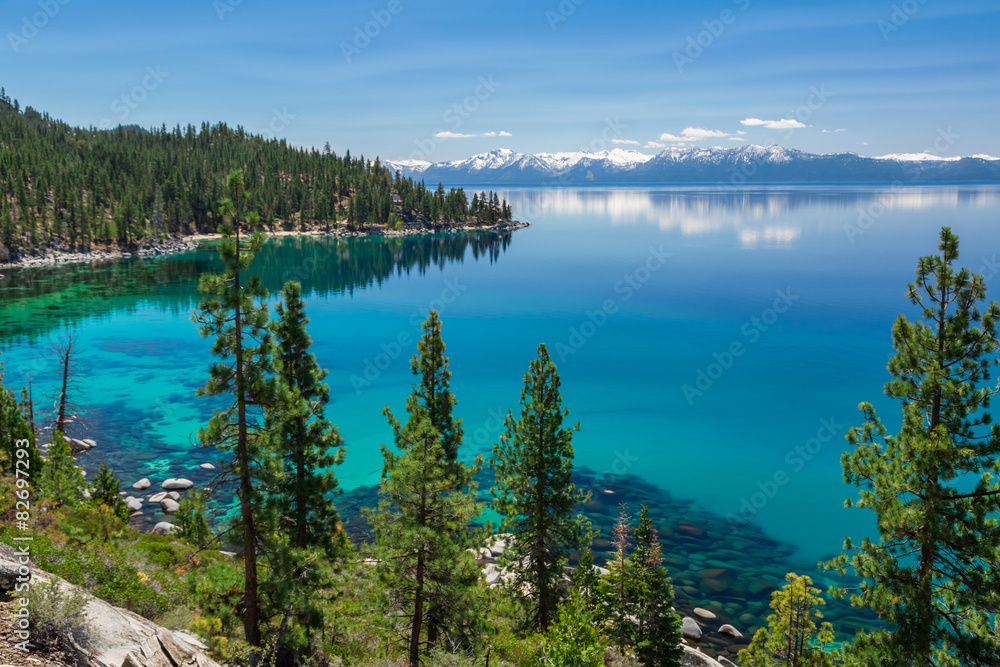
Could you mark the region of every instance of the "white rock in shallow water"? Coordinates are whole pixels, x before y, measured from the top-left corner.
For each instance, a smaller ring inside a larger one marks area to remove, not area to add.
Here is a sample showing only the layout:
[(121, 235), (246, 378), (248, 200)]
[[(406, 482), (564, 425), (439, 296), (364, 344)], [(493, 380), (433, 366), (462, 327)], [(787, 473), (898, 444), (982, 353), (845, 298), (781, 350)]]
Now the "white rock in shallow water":
[(80, 453), (91, 450), (92, 446), (86, 441), (70, 437), (66, 437), (65, 440), (70, 446), (73, 453)]
[(684, 617), (682, 620), (682, 633), (685, 638), (691, 639), (696, 641), (701, 639), (703, 635), (702, 631), (696, 620), (690, 617)]
[(176, 501), (180, 501), (180, 494), (175, 491), (165, 493), (167, 497)]
[(160, 503), (163, 499), (168, 497), (167, 492), (160, 492), (150, 496), (147, 500), (151, 503)]
[(148, 478), (144, 478), (133, 484), (132, 488), (139, 491), (143, 491), (148, 489), (151, 487), (151, 483)]
[(697, 649), (686, 644), (682, 644), (683, 652), (680, 663), (681, 667), (721, 667), (719, 662), (713, 659), (701, 652)]
[(204, 463), (200, 465), (200, 468), (207, 470), (214, 470), (216, 467), (211, 463)]
[(151, 532), (154, 534), (162, 535), (166, 535), (170, 533), (175, 529), (174, 525), (168, 522), (158, 522), (153, 528)]
[(716, 614), (708, 610), (701, 608), (694, 608), (693, 613), (700, 618), (707, 620), (712, 620), (716, 618)]
[(163, 512), (170, 514), (175, 513), (179, 507), (179, 503), (174, 500), (170, 498), (165, 498), (160, 502), (160, 506)]
[(742, 638), (743, 634), (733, 626), (729, 624), (723, 624), (719, 629), (719, 633), (725, 636), (727, 636), (735, 639)]
[(194, 486), (193, 482), (189, 480), (181, 478), (172, 478), (164, 481), (161, 485), (164, 490), (169, 491), (177, 491), (189, 489)]
[(125, 504), (129, 509), (133, 511), (139, 511), (142, 507), (142, 501), (137, 498), (130, 496), (124, 499)]

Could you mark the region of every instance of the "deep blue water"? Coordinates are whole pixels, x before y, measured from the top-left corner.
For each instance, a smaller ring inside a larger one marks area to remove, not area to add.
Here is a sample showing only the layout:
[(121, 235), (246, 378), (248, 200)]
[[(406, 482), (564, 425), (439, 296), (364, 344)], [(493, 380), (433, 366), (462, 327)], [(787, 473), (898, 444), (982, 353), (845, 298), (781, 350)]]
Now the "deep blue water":
[[(889, 187), (843, 186), (764, 187), (730, 192), (714, 188), (502, 189), (518, 217), (533, 225), (502, 239), (484, 234), (475, 242), (451, 236), (386, 240), (285, 239), (273, 241), (257, 266), (273, 291), (288, 277), (304, 280), (316, 356), (329, 370), (333, 401), (328, 412), (348, 443), (347, 461), (338, 471), (345, 490), (378, 483), (381, 445), (392, 435), (379, 411), (387, 404), (401, 415), (411, 381), (408, 362), (428, 308), (440, 310), (460, 416), (465, 422), (467, 456), (488, 451), (499, 434), (502, 415), (517, 405), (522, 378), (539, 342), (547, 342), (562, 375), (565, 404), (582, 427), (575, 441), (577, 462), (612, 482), (630, 474), (693, 503), (692, 508), (725, 518), (744, 514), (767, 535), (795, 549), (788, 563), (805, 570), (840, 548), (843, 536), (868, 534), (872, 520), (860, 510), (845, 510), (840, 461), (847, 427), (860, 423), (857, 403), (872, 400), (892, 429), (900, 411), (882, 396), (892, 323), (897, 314), (917, 315), (904, 296), (918, 256), (935, 252), (939, 228), (949, 224), (961, 236), (961, 263), (997, 281), (995, 259), (1000, 241), (1000, 188), (971, 185)], [(197, 274), (214, 263), (210, 249), (166, 258), (15, 273), (0, 282), (7, 384), (20, 385), (32, 370), (37, 394), (52, 390), (56, 376), (50, 345), (70, 330), (77, 333), (82, 375), (79, 402), (90, 406), (92, 434), (101, 442), (97, 451), (80, 458), (90, 466), (107, 457), (126, 482), (181, 474), (207, 480), (196, 465), (213, 458), (209, 452), (192, 452), (193, 431), (207, 420), (213, 403), (193, 396), (205, 378), (209, 346), (190, 321)]]

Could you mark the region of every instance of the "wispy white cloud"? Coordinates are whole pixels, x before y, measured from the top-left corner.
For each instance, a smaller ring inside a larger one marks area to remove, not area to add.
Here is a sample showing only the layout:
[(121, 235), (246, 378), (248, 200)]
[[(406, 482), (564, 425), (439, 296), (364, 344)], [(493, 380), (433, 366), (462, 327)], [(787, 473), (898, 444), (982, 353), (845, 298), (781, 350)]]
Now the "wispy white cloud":
[(843, 129), (836, 129), (832, 130), (826, 129), (824, 129), (820, 132), (825, 133), (835, 133), (844, 132), (847, 130)]
[(435, 133), (434, 137), (443, 139), (464, 138), (469, 138), (477, 136), (473, 134), (467, 134), (457, 133), (449, 131), (443, 131)]
[(640, 146), (640, 141), (615, 138), (611, 139), (611, 143), (616, 144), (623, 145), (627, 145)]
[(514, 135), (506, 131), (490, 131), (479, 134), (470, 134), (458, 133), (447, 131), (441, 131), (434, 134), (434, 138), (447, 139), (469, 138), (480, 137), (510, 137)]
[(659, 138), (660, 142), (681, 143), (695, 142), (711, 138), (723, 138), (731, 136), (730, 134), (719, 130), (712, 130), (704, 128), (690, 127), (686, 127), (679, 136), (667, 133), (661, 134)]
[(793, 119), (765, 120), (754, 118), (747, 118), (739, 122), (745, 126), (762, 126), (768, 129), (797, 129), (807, 127), (804, 123)]
[(661, 143), (653, 141), (648, 141), (645, 147), (648, 148), (665, 148), (666, 144)]
[(746, 141), (746, 139), (742, 137), (734, 136), (732, 136), (727, 139), (730, 141)]

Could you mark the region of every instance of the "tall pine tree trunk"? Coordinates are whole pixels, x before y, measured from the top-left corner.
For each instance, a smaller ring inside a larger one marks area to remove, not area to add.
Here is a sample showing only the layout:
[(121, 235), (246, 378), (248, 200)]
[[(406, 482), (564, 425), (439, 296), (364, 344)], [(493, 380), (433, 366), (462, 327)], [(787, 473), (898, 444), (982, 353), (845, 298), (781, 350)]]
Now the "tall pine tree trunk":
[[(420, 637), (422, 629), (423, 613), (423, 593), (425, 574), (425, 551), (421, 549), (417, 561), (415, 583), (414, 608), (409, 649), (409, 659), (410, 667), (419, 667), (420, 661)], [(419, 525), (422, 527), (426, 526), (426, 487), (421, 490), (421, 508), (419, 516)], [(426, 462), (426, 452), (424, 456)]]
[(261, 646), (259, 623), (259, 608), (255, 529), (251, 502), (252, 484), (249, 459), (243, 360), (242, 301), (239, 267), (240, 246), (239, 221), (236, 220), (236, 239), (237, 267), (235, 273), (235, 279), (238, 303), (235, 312), (235, 366), (238, 413), (238, 431), (237, 450), (240, 472), (240, 499), (244, 544), (245, 575), (244, 610), (244, 629), (246, 641), (253, 647)]
[[(305, 444), (299, 441), (296, 446), (296, 528), (296, 546), (302, 549), (307, 548), (307, 504), (305, 486), (306, 473)], [(300, 418), (300, 432), (302, 426)]]
[[(927, 482), (927, 489), (925, 495), (925, 517), (917, 576), (916, 643), (915, 667), (922, 667), (931, 664), (933, 626), (934, 622), (934, 593), (933, 582), (937, 555), (935, 546), (937, 538), (932, 529), (936, 522), (938, 487), (938, 464), (932, 452), (931, 464), (933, 469)], [(937, 316), (937, 349), (936, 360), (940, 377), (934, 394), (928, 426), (930, 437), (933, 441), (936, 429), (941, 423), (942, 388), (941, 383), (944, 377), (945, 333), (949, 292), (946, 284), (942, 289), (939, 299), (939, 308)]]
[[(535, 554), (539, 603), (538, 612), (539, 630), (543, 632), (548, 628), (551, 612), (549, 607), (550, 599), (548, 576), (545, 559), (546, 553), (545, 544), (546, 540), (545, 521), (546, 508), (544, 504), (543, 480), (546, 476), (546, 468), (544, 458), (545, 445), (543, 438), (545, 431), (545, 420), (544, 415), (540, 421), (539, 432), (540, 436), (536, 452), (537, 456), (536, 461), (535, 479), (536, 489), (536, 517)], [(541, 394), (544, 407), (544, 387)]]

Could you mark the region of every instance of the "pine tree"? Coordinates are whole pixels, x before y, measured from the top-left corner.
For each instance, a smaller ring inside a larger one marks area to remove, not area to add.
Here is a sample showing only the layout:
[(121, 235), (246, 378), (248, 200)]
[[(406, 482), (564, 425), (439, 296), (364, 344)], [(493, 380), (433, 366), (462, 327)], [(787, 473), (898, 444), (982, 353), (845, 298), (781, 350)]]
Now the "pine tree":
[[(423, 334), (417, 345), (419, 350), (411, 359), (411, 372), (419, 378), (418, 383), (412, 386), (413, 392), (410, 398), (426, 411), (432, 425), (438, 434), (447, 462), (457, 466), (457, 457), (464, 433), (460, 421), (453, 418), (452, 409), (457, 402), (450, 390), (450, 379), (449, 360), (445, 353), (441, 321), (436, 311), (432, 310), (422, 326)], [(443, 617), (446, 612), (432, 604), (428, 610), (426, 626), (428, 644), (432, 647), (438, 643), (440, 627), (449, 621)], [(459, 485), (455, 491), (460, 491), (467, 481), (461, 470), (454, 478)], [(456, 535), (456, 539), (461, 539), (462, 535)]]
[(329, 387), (323, 381), (329, 373), (320, 367), (315, 356), (310, 351), (312, 340), (306, 329), (309, 320), (305, 312), (300, 283), (288, 281), (281, 292), (283, 302), (276, 305), (276, 319), (271, 326), (275, 341), (274, 363), (283, 395), (272, 426), (282, 463), (282, 474), (274, 485), (269, 488), (269, 497), (283, 505), (283, 517), (291, 528), (290, 537), (296, 548), (322, 549), (331, 560), (339, 556), (344, 546), (339, 518), (332, 495), (336, 492), (338, 484), (333, 468), (343, 462), (345, 451), (340, 433), (323, 414), (329, 399)]
[(594, 563), (592, 549), (588, 545), (582, 553), (576, 566), (571, 573), (571, 582), (574, 590), (579, 594), (581, 601), (589, 612), (593, 613), (597, 610), (600, 599), (601, 574)]
[[(30, 407), (25, 400), (19, 401), (14, 391), (2, 385), (4, 377), (3, 364), (0, 362), (0, 434), (4, 434), (0, 447), (0, 471), (12, 473), (19, 467), (23, 471), (27, 465), (27, 472), (32, 478), (36, 478), (41, 474), (42, 460), (36, 445), (35, 435), (30, 422), (24, 415), (26, 409), (30, 411)], [(18, 447), (19, 441), (28, 441), (28, 447)], [(16, 461), (25, 459), (18, 467)], [(26, 453), (19, 455), (19, 450)]]
[(629, 557), (629, 552), (633, 530), (631, 525), (632, 517), (628, 512), (626, 504), (622, 503), (619, 508), (619, 512), (612, 529), (612, 542), (615, 548), (614, 558), (608, 563), (609, 575), (601, 581), (601, 596), (604, 602), (603, 614), (607, 615), (614, 644), (623, 653), (633, 637), (635, 624), (634, 620), (636, 612), (632, 590), (634, 578), (633, 564)]
[(306, 330), (308, 322), (299, 282), (287, 282), (281, 293), (284, 302), (276, 306), (277, 318), (270, 327), (275, 338), (274, 363), (278, 381), (276, 407), (268, 413), (267, 428), (270, 453), (276, 460), (275, 469), (269, 478), (258, 522), (268, 526), (262, 545), (262, 557), (267, 563), (269, 575), (262, 588), (268, 614), (280, 614), (309, 634), (323, 626), (319, 592), (324, 588), (323, 573), (346, 553), (348, 545), (333, 499), (338, 483), (333, 468), (343, 461), (345, 452), (339, 432), (325, 417), (324, 410), (329, 398), (329, 388), (323, 381), (327, 374), (310, 351), (311, 339)]
[(569, 552), (583, 549), (590, 540), (590, 523), (580, 515), (574, 514), (574, 508), (590, 499), (572, 484), (573, 459), (572, 434), (579, 429), (579, 423), (567, 429), (561, 426), (568, 412), (562, 408), (559, 377), (545, 345), (538, 346), (538, 359), (531, 361), (521, 394), (522, 413), (517, 420), (511, 411), (505, 419), (506, 431), (494, 448), (492, 463), (496, 473), (493, 506), (502, 516), (500, 530), (513, 534), (500, 562), (514, 571), (513, 586), (526, 586), (530, 593), (523, 598), (527, 608), (526, 623), (543, 631), (551, 621), (561, 596), (560, 583)]
[(38, 485), (38, 491), (42, 497), (58, 505), (74, 506), (80, 503), (84, 497), (84, 482), (79, 468), (75, 466), (72, 452), (70, 446), (65, 440), (61, 432), (53, 431), (52, 437)]
[(818, 608), (826, 603), (819, 595), (820, 591), (813, 587), (810, 577), (789, 573), (786, 577), (787, 585), (772, 594), (771, 608), (775, 613), (768, 616), (768, 626), (757, 631), (749, 647), (740, 651), (739, 660), (744, 667), (831, 667), (839, 658), (838, 651), (825, 649), (834, 640), (833, 627), (826, 621), (817, 629), (817, 623), (823, 616)]
[(166, 232), (165, 223), (165, 216), (162, 198), (159, 186), (155, 186), (153, 204), (150, 216), (150, 222), (152, 230), (155, 234), (161, 235)]
[(206, 504), (210, 494), (210, 490), (206, 489), (201, 491), (192, 490), (180, 501), (179, 506), (175, 514), (175, 529), (174, 533), (178, 538), (183, 539), (198, 547), (203, 547), (212, 539), (212, 535), (204, 515)]
[(542, 639), (541, 648), (541, 658), (538, 663), (547, 667), (600, 667), (604, 664), (605, 644), (592, 614), (578, 592), (574, 591), (559, 607), (556, 619)]
[(631, 595), (634, 601), (635, 615), (633, 642), (637, 656), (644, 664), (662, 667), (677, 667), (683, 654), (681, 646), (683, 640), (680, 617), (673, 609), (673, 590), (662, 562), (662, 549), (648, 513), (647, 505), (642, 505), (638, 523), (633, 533), (635, 548), (630, 558), (633, 577)]
[(102, 462), (98, 472), (95, 476), (91, 486), (91, 503), (99, 506), (104, 505), (110, 510), (112, 514), (123, 522), (128, 522), (131, 512), (120, 495), (120, 481), (108, 466), (106, 462)]
[(203, 298), (194, 319), (202, 335), (216, 337), (211, 351), (223, 360), (211, 366), (209, 379), (198, 395), (229, 395), (233, 401), (226, 410), (216, 413), (206, 428), (199, 430), (198, 439), (203, 445), (216, 447), (234, 456), (229, 471), (240, 481), (238, 490), (245, 576), (244, 632), (247, 642), (254, 647), (261, 646), (257, 564), (257, 528), (254, 517), (255, 493), (254, 480), (262, 455), (251, 433), (254, 428), (254, 408), (271, 403), (275, 384), (269, 379), (271, 342), (267, 331), (268, 311), (266, 304), (257, 304), (255, 300), (268, 296), (258, 276), (251, 275), (244, 284), (241, 274), (246, 273), (263, 242), (263, 233), (255, 232), (245, 244), (240, 233), (243, 224), (256, 225), (259, 220), (255, 214), (244, 215), (245, 192), (242, 172), (234, 169), (226, 179), (227, 197), (221, 202), (220, 213), (232, 221), (220, 225), (221, 240), (218, 247), (226, 268), (224, 274), (203, 274), (198, 282)]
[(449, 360), (445, 354), (445, 346), (442, 338), (441, 321), (437, 311), (431, 310), (427, 319), (422, 326), (423, 334), (418, 344), (418, 353), (411, 358), (411, 372), (419, 378), (419, 383), (414, 386), (414, 394), (422, 406), (426, 409), (432, 424), (442, 438), (442, 446), (449, 461), (455, 461), (463, 436), (462, 419), (453, 419), (452, 410), (457, 401), (450, 390), (450, 379)]
[(469, 548), (475, 542), (468, 524), (480, 515), (483, 508), (476, 500), (476, 485), (472, 478), (482, 469), (480, 458), (471, 467), (447, 459), (440, 434), (434, 427), (428, 413), (413, 393), (407, 403), (408, 419), (404, 428), (386, 407), (385, 412), (394, 431), (397, 455), (384, 446), (379, 508), (366, 514), (375, 532), (375, 553), (381, 561), (377, 571), (391, 601), (391, 613), (397, 616), (404, 630), (410, 667), (419, 667), (422, 656), (434, 646), (426, 636), (428, 617), (434, 613), (440, 635), (452, 639), (452, 643), (467, 643), (466, 631), (477, 608), (476, 592), (480, 571)]
[(846, 435), (853, 449), (842, 456), (845, 481), (860, 488), (859, 498), (846, 503), (876, 512), (880, 539), (866, 539), (858, 546), (845, 539), (846, 552), (826, 565), (843, 573), (848, 563), (862, 580), (859, 592), (851, 597), (852, 605), (876, 611), (891, 627), (858, 635), (852, 645), (852, 659), (862, 665), (1000, 665), (1000, 638), (992, 629), (992, 620), (1000, 609), (1000, 529), (997, 522), (1000, 505), (1000, 426), (993, 425), (986, 410), (996, 389), (986, 385), (998, 346), (996, 323), (1000, 308), (995, 301), (978, 310), (987, 293), (984, 277), (952, 268), (959, 255), (958, 239), (947, 226), (940, 232), (939, 256), (924, 256), (917, 262), (917, 280), (909, 285), (909, 301), (922, 309), (922, 320), (913, 322), (900, 314), (891, 333), (896, 353), (887, 366), (892, 378), (885, 386), (886, 395), (903, 403), (903, 424), (897, 436), (889, 436), (869, 403), (860, 404), (866, 422)]

